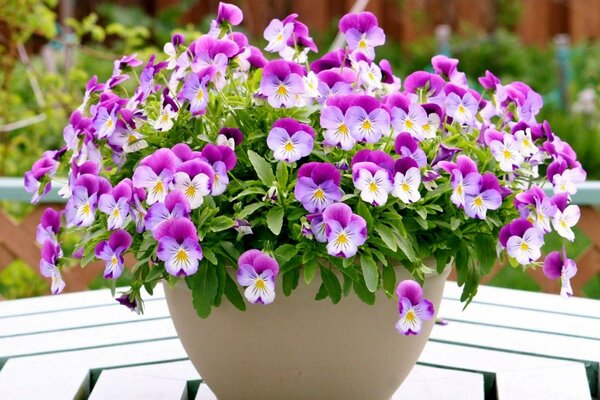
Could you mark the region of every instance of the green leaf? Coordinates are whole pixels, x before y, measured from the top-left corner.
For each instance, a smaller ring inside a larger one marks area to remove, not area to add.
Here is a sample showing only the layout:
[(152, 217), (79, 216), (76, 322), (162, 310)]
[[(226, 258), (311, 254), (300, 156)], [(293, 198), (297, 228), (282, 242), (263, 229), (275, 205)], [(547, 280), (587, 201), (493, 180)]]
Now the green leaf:
[(222, 264), (215, 267), (216, 268), (218, 281), (217, 292), (213, 302), (213, 305), (216, 307), (220, 306), (225, 287), (225, 282), (227, 273), (223, 264)]
[(326, 298), (327, 298), (328, 293), (323, 282), (321, 284), (317, 293), (315, 296), (315, 300), (318, 301), (322, 300)]
[(258, 154), (251, 150), (248, 150), (248, 156), (259, 178), (267, 187), (271, 187), (275, 181), (275, 177), (272, 170), (270, 163)]
[(266, 216), (268, 228), (276, 235), (279, 235), (281, 231), (283, 223), (284, 211), (282, 207), (275, 207), (270, 209)]
[(276, 171), (276, 175), (277, 181), (281, 188), (283, 188), (287, 185), (288, 181), (288, 169), (287, 164), (283, 161), (279, 161), (277, 165)]
[(289, 296), (294, 289), (298, 286), (299, 278), (299, 270), (296, 268), (285, 272), (282, 277), (283, 281), (282, 285), (284, 294), (285, 296)]
[(234, 220), (228, 217), (224, 216), (219, 216), (211, 220), (210, 226), (210, 230), (214, 232), (219, 232), (230, 228), (234, 226), (235, 223)]
[(398, 234), (397, 236), (396, 234), (397, 244), (400, 249), (406, 256), (410, 262), (412, 262), (416, 261), (417, 257), (415, 251), (411, 242), (408, 238)]
[(334, 304), (337, 304), (341, 299), (341, 285), (336, 275), (330, 270), (324, 267), (320, 267), (321, 275), (322, 279), (328, 294)]
[(424, 220), (428, 219), (427, 218), (427, 210), (424, 208), (415, 208), (416, 213)]
[(280, 246), (276, 249), (274, 253), (275, 257), (280, 265), (286, 264), (290, 260), (297, 254), (298, 250), (296, 246), (289, 244), (285, 244)]
[(232, 202), (239, 199), (240, 198), (249, 195), (257, 194), (264, 195), (266, 194), (266, 192), (263, 188), (259, 187), (253, 187), (246, 189), (241, 192), (231, 199)]
[(395, 252), (397, 249), (397, 244), (393, 234), (392, 230), (381, 224), (375, 224), (374, 228), (376, 232), (381, 238), (389, 249)]
[(213, 302), (217, 293), (218, 279), (216, 271), (216, 268), (204, 262), (201, 262), (198, 271), (193, 275), (185, 280), (190, 279), (192, 294), (192, 299), (193, 305), (198, 315), (202, 318), (206, 318), (210, 315)]
[(218, 264), (218, 260), (215, 254), (211, 248), (207, 247), (203, 247), (203, 255), (211, 264), (216, 265)]
[(226, 273), (225, 280), (225, 284), (224, 293), (228, 300), (237, 308), (242, 311), (246, 311), (246, 305), (238, 287), (235, 282), (230, 276), (230, 275)]
[(396, 276), (394, 268), (390, 266), (384, 266), (382, 272), (383, 283), (383, 287), (385, 291), (388, 295), (393, 295), (395, 291), (396, 285)]
[(161, 267), (155, 265), (149, 272), (147, 276), (145, 277), (144, 282), (152, 282), (160, 280), (163, 276), (165, 272), (165, 269)]
[(369, 291), (374, 293), (377, 289), (378, 283), (378, 269), (376, 263), (370, 255), (362, 254), (360, 258), (361, 267), (366, 286)]
[(371, 305), (374, 304), (375, 300), (375, 294), (369, 291), (366, 286), (363, 280), (359, 279), (355, 281), (354, 280), (353, 285), (355, 292), (362, 301), (366, 303)]
[(452, 231), (456, 231), (461, 223), (461, 218), (456, 217), (452, 217), (450, 222), (450, 226)]
[(318, 266), (317, 262), (315, 258), (312, 258), (311, 260), (304, 264), (304, 279), (307, 284), (309, 284), (313, 279), (316, 273), (317, 267)]
[(485, 275), (489, 273), (495, 264), (497, 259), (496, 252), (496, 242), (494, 238), (488, 235), (482, 235), (477, 237), (477, 242), (473, 247), (481, 268), (481, 273)]
[(357, 207), (357, 214), (364, 218), (366, 222), (368, 227), (371, 227), (373, 223), (373, 219), (369, 209), (365, 202), (361, 201), (359, 201)]
[(250, 204), (245, 207), (238, 213), (237, 218), (241, 219), (245, 219), (246, 218), (262, 207), (265, 206), (265, 203), (253, 203), (251, 204)]

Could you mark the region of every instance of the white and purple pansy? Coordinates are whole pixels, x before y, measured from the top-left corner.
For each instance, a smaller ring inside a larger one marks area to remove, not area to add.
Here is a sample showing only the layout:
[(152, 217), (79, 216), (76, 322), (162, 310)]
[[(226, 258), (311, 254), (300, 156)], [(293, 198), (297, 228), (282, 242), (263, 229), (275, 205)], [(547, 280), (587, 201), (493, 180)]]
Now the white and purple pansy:
[(88, 227), (94, 222), (98, 203), (98, 199), (102, 194), (107, 193), (111, 190), (110, 183), (104, 178), (89, 174), (82, 174), (75, 181), (72, 195), (69, 199), (65, 207), (65, 214), (67, 227), (79, 226), (80, 227)]
[(41, 257), (39, 266), (40, 272), (44, 277), (51, 278), (51, 290), (52, 294), (57, 294), (62, 292), (65, 286), (65, 283), (62, 278), (58, 265), (58, 260), (62, 257), (63, 253), (59, 244), (47, 239), (42, 246)]
[(181, 100), (187, 100), (190, 105), (190, 110), (193, 115), (201, 115), (205, 113), (208, 102), (208, 96), (207, 85), (215, 71), (213, 67), (207, 67), (199, 73), (192, 73), (188, 74), (179, 96)]
[(207, 76), (214, 85), (217, 90), (222, 89), (226, 84), (226, 76), (229, 60), (239, 53), (239, 48), (235, 41), (226, 38), (220, 39), (207, 35), (202, 35), (197, 40), (190, 44), (189, 51), (193, 52), (194, 56), (191, 67), (192, 71)]
[(423, 127), (429, 123), (428, 116), (425, 110), (420, 104), (410, 103), (406, 108), (394, 106), (391, 110), (391, 123), (394, 129), (394, 136), (402, 132), (407, 132), (414, 138), (419, 141), (425, 140), (425, 133)]
[(422, 179), (420, 170), (416, 161), (412, 158), (405, 157), (396, 160), (394, 168), (394, 180), (392, 190), (391, 192), (392, 196), (399, 198), (403, 203), (413, 203), (419, 200), (421, 196), (419, 189)]
[(374, 206), (379, 206), (383, 205), (387, 202), (388, 196), (392, 189), (392, 180), (390, 171), (377, 165), (376, 163), (365, 161), (367, 162), (359, 162), (352, 165), (352, 175), (355, 188), (359, 190), (361, 199), (366, 202)]
[(104, 277), (107, 279), (117, 279), (122, 273), (124, 266), (124, 261), (123, 254), (130, 248), (132, 241), (131, 235), (127, 231), (120, 229), (113, 231), (108, 240), (102, 241), (95, 247), (95, 256), (99, 259), (105, 261), (106, 264), (104, 272)]
[(304, 87), (303, 78), (305, 75), (305, 70), (298, 64), (283, 60), (274, 60), (268, 62), (263, 68), (262, 79), (260, 85), (260, 93), (266, 97), (269, 104), (275, 108), (290, 108), (296, 105), (298, 95), (304, 95)]
[(427, 164), (427, 158), (425, 152), (420, 148), (418, 142), (410, 134), (406, 132), (402, 132), (396, 137), (394, 146), (395, 152), (401, 156), (401, 158), (408, 157), (413, 159), (416, 161), (419, 168), (425, 167)]
[(311, 162), (302, 165), (298, 171), (298, 180), (294, 190), (295, 197), (303, 206), (308, 211), (312, 213), (321, 212), (328, 206), (333, 203), (341, 200), (343, 193), (339, 186), (341, 178), (340, 172), (333, 164), (316, 162)]
[(467, 156), (463, 155), (458, 155), (456, 163), (445, 161), (440, 161), (437, 165), (447, 172), (451, 174), (451, 185), (453, 189), (453, 192), (451, 196), (451, 200), (457, 207), (464, 207), (466, 203), (466, 195), (476, 195), (479, 191), (481, 183), (481, 175), (478, 173), (477, 166), (473, 160)]
[(347, 14), (340, 19), (339, 24), (339, 29), (344, 35), (348, 44), (348, 49), (353, 52), (355, 51), (363, 54), (371, 60), (375, 59), (375, 53), (374, 48), (385, 44), (385, 33), (378, 25), (377, 19), (375, 15), (369, 12), (363, 12), (359, 13), (353, 13)]
[(367, 236), (367, 230), (366, 221), (360, 216), (353, 213), (351, 207), (343, 203), (335, 203), (327, 206), (322, 215), (326, 234), (328, 254), (337, 257), (350, 258), (356, 254), (359, 246), (365, 243)]
[(126, 178), (113, 188), (110, 193), (102, 194), (99, 199), (98, 206), (99, 210), (108, 216), (107, 223), (107, 228), (110, 230), (123, 228), (125, 224), (126, 220), (129, 215), (129, 204), (132, 200), (133, 190), (131, 179)]
[(470, 218), (486, 219), (487, 210), (497, 210), (502, 204), (502, 191), (497, 177), (492, 172), (485, 172), (479, 181), (479, 187), (477, 193), (465, 193), (465, 212)]
[(578, 206), (573, 204), (569, 205), (569, 197), (567, 193), (561, 193), (553, 195), (551, 202), (557, 209), (552, 217), (552, 225), (559, 235), (570, 241), (574, 241), (575, 235), (572, 229), (580, 219), (580, 210)]
[(555, 214), (556, 214), (557, 208), (543, 190), (536, 185), (533, 185), (529, 190), (521, 192), (515, 195), (514, 205), (520, 211), (521, 217), (525, 218), (534, 224), (539, 229), (540, 229), (545, 233), (551, 232), (551, 223)]
[(152, 154), (141, 160), (140, 164), (135, 170), (132, 180), (134, 188), (143, 188), (147, 190), (147, 196), (146, 201), (149, 206), (157, 202), (163, 202), (170, 189), (178, 160), (175, 154), (170, 149), (162, 148), (157, 150)]
[(503, 141), (493, 140), (490, 144), (490, 148), (494, 157), (498, 162), (501, 170), (505, 172), (513, 172), (514, 169), (520, 167), (524, 160), (520, 147), (521, 147), (515, 138), (510, 134), (503, 134)]
[(289, 163), (297, 161), (302, 158), (307, 156), (313, 151), (314, 131), (309, 125), (303, 124), (292, 118), (281, 118), (274, 123), (272, 128), (267, 137), (267, 145), (272, 151), (276, 160), (284, 161)]
[(513, 258), (522, 265), (527, 265), (536, 260), (541, 256), (541, 248), (544, 243), (543, 235), (542, 231), (537, 228), (528, 220), (520, 218), (513, 221), (509, 224), (502, 227), (499, 234), (499, 242), (506, 250), (508, 255)]
[(440, 107), (445, 108), (445, 99), (446, 95), (444, 90), (446, 83), (441, 77), (436, 74), (424, 71), (415, 71), (406, 77), (404, 81), (404, 88), (410, 99), (417, 104), (425, 104), (432, 103), (437, 105)]
[(390, 117), (386, 110), (382, 108), (378, 100), (371, 96), (355, 96), (351, 105), (347, 110), (345, 119), (352, 135), (358, 142), (367, 143), (377, 143), (383, 135), (388, 135), (390, 131)]
[(546, 277), (550, 279), (561, 279), (561, 289), (560, 294), (564, 297), (569, 297), (573, 295), (573, 291), (569, 280), (577, 274), (577, 268), (575, 262), (567, 257), (565, 249), (563, 246), (562, 252), (554, 251), (548, 254), (545, 258), (543, 268), (543, 272)]
[(203, 198), (211, 193), (215, 173), (211, 165), (204, 161), (197, 159), (193, 159), (184, 162), (179, 165), (173, 178), (173, 189), (181, 191), (187, 199), (192, 210), (198, 208), (203, 202)]
[(432, 58), (431, 62), (435, 73), (452, 83), (462, 86), (467, 86), (468, 82), (465, 73), (458, 71), (457, 67), (458, 67), (459, 60), (455, 59), (442, 55), (437, 55)]
[(446, 115), (450, 116), (455, 121), (462, 125), (469, 124), (469, 125), (473, 123), (477, 114), (479, 103), (472, 93), (468, 90), (453, 84), (448, 84), (445, 88), (446, 93), (445, 108)]
[(265, 48), (266, 51), (271, 52), (279, 52), (285, 49), (288, 41), (291, 37), (294, 30), (294, 25), (290, 22), (285, 23), (282, 21), (277, 19), (273, 19), (264, 31), (263, 36), (268, 42), (268, 44)]
[(586, 178), (586, 173), (579, 163), (569, 158), (564, 158), (559, 156), (548, 166), (547, 173), (548, 181), (552, 183), (554, 192), (556, 194), (565, 192), (572, 195), (577, 192), (577, 184), (584, 182)]
[(164, 262), (165, 269), (171, 276), (188, 276), (197, 272), (199, 262), (203, 257), (202, 250), (198, 240), (197, 232), (193, 223), (188, 218), (174, 218), (161, 223), (155, 231), (154, 236), (158, 243), (157, 254), (158, 259)]
[(275, 259), (256, 249), (252, 249), (245, 252), (239, 257), (238, 261), (237, 282), (242, 286), (246, 288), (244, 294), (247, 300), (254, 304), (269, 304), (273, 302), (276, 296), (275, 289), (275, 280), (279, 272), (279, 265)]
[(415, 280), (403, 280), (398, 285), (396, 289), (396, 293), (398, 297), (398, 303), (399, 319), (395, 326), (398, 332), (404, 335), (416, 335), (421, 332), (423, 321), (431, 320), (435, 314), (434, 305), (427, 299), (423, 298), (423, 291), (420, 285)]
[(115, 131), (117, 123), (117, 118), (116, 114), (117, 108), (114, 106), (110, 112), (104, 107), (98, 107), (96, 110), (96, 114), (93, 122), (93, 126), (95, 130), (97, 139), (102, 139), (110, 137)]
[[(30, 203), (35, 204), (51, 190), (51, 184), (50, 180), (55, 174), (59, 164), (56, 159), (57, 151), (45, 151), (42, 158), (33, 163), (31, 170), (25, 173), (24, 178), (24, 184), (25, 190), (33, 195)], [(42, 190), (41, 186), (43, 180), (48, 180)]]
[(145, 229), (151, 232), (155, 232), (159, 225), (168, 220), (176, 218), (188, 218), (191, 210), (187, 198), (183, 192), (179, 190), (172, 190), (166, 197), (164, 203), (155, 203), (149, 208), (143, 217), (142, 221), (145, 227)]

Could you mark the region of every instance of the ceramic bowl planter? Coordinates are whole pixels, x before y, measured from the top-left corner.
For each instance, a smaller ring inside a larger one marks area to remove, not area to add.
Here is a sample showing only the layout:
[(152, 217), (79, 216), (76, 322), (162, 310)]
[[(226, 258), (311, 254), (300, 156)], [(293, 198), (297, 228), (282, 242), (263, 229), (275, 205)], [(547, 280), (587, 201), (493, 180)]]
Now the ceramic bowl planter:
[[(277, 301), (267, 306), (251, 305), (242, 313), (227, 302), (216, 308), (207, 319), (198, 318), (192, 304), (191, 291), (182, 283), (171, 289), (165, 287), (168, 306), (178, 334), (189, 357), (203, 379), (220, 400), (239, 399), (362, 399), (389, 399), (411, 371), (428, 339), (434, 320), (426, 321), (420, 334), (416, 336), (402, 336), (394, 328), (398, 313), (398, 302), (379, 293), (374, 306), (366, 305), (353, 292), (335, 306), (329, 300), (315, 301), (314, 297), (320, 283), (316, 278), (309, 286), (302, 282), (289, 298), (278, 292)], [(437, 312), (441, 299), (445, 281), (450, 269), (443, 274), (429, 276), (424, 283), (424, 296), (432, 301)], [(398, 270), (398, 279), (409, 279), (408, 272)]]

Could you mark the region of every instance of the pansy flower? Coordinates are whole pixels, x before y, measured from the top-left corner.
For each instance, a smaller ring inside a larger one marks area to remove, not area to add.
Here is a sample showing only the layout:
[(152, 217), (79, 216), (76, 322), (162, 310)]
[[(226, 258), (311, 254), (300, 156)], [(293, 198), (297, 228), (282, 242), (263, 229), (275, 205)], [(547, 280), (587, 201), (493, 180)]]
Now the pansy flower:
[(45, 151), (42, 158), (34, 163), (31, 170), (25, 173), (24, 178), (24, 186), (26, 191), (33, 194), (31, 202), (34, 204), (36, 203), (51, 190), (51, 183), (49, 182), (41, 189), (41, 183), (44, 179), (48, 180), (54, 176), (59, 164), (55, 158), (56, 156), (56, 151)]
[(212, 183), (210, 195), (216, 196), (224, 193), (229, 182), (229, 178), (226, 172), (233, 169), (238, 161), (234, 151), (230, 147), (221, 145), (215, 145), (208, 143), (202, 150), (199, 155), (200, 159), (211, 165), (214, 171), (214, 177)]
[(419, 191), (419, 187), (422, 179), (420, 170), (416, 161), (411, 158), (403, 158), (396, 160), (393, 186), (391, 192), (393, 196), (398, 198), (405, 203), (412, 203), (417, 201), (422, 197)]
[(211, 76), (215, 71), (207, 67), (206, 69), (199, 73), (190, 73), (187, 78), (179, 95), (182, 100), (187, 100), (190, 105), (190, 110), (193, 115), (201, 115), (205, 113), (208, 102), (208, 97), (207, 84), (210, 80)]
[(346, 96), (341, 96), (329, 97), (326, 102), (326, 107), (323, 108), (320, 117), (320, 125), (325, 129), (324, 136), (326, 145), (337, 146), (344, 150), (351, 150), (357, 142), (351, 131), (348, 110), (353, 104), (354, 98), (353, 94)]
[(560, 193), (553, 196), (551, 200), (552, 204), (557, 208), (552, 218), (552, 225), (558, 234), (570, 241), (574, 241), (575, 235), (571, 228), (576, 225), (580, 218), (580, 208), (575, 204), (568, 205), (569, 201), (568, 193)]
[(507, 250), (507, 254), (518, 262), (523, 265), (527, 265), (536, 260), (541, 256), (541, 248), (544, 243), (542, 231), (535, 227), (528, 220), (520, 218), (506, 225), (500, 230), (499, 237), (500, 244)]
[(196, 229), (193, 223), (189, 219), (183, 218), (175, 218), (166, 221), (159, 225), (154, 235), (158, 243), (157, 254), (158, 259), (164, 262), (165, 269), (170, 275), (177, 276), (188, 276), (197, 272), (199, 260), (203, 258), (202, 250), (199, 243)]
[(463, 155), (458, 155), (456, 163), (445, 161), (440, 161), (437, 165), (452, 175), (451, 184), (453, 191), (451, 196), (451, 200), (457, 207), (465, 207), (465, 195), (476, 195), (479, 191), (481, 180), (481, 176), (477, 170), (477, 166), (473, 160), (467, 156)]
[(269, 304), (273, 302), (276, 296), (275, 289), (275, 280), (279, 272), (279, 265), (275, 259), (256, 249), (252, 249), (245, 252), (239, 257), (238, 262), (237, 280), (240, 285), (246, 287), (244, 294), (247, 300), (254, 304)]
[(470, 92), (466, 90), (462, 90), (463, 95), (459, 94), (461, 91), (455, 90), (448, 93), (446, 97), (446, 114), (451, 117), (460, 124), (471, 124), (475, 119), (478, 109), (478, 102)]
[(163, 202), (170, 188), (177, 162), (177, 158), (173, 152), (169, 149), (161, 148), (143, 159), (135, 170), (132, 180), (134, 188), (145, 188), (148, 194), (146, 201), (149, 206), (157, 202)]
[(335, 203), (327, 206), (322, 215), (326, 234), (328, 254), (338, 257), (349, 258), (355, 255), (358, 250), (358, 246), (363, 245), (367, 237), (366, 221), (360, 216), (353, 213), (351, 207), (343, 203)]
[(467, 215), (472, 218), (485, 219), (488, 210), (496, 210), (502, 205), (502, 197), (500, 185), (498, 179), (493, 173), (487, 172), (481, 176), (477, 193), (465, 193), (465, 204), (464, 208)]
[(490, 143), (490, 148), (494, 157), (499, 163), (500, 169), (505, 172), (513, 172), (514, 168), (519, 168), (525, 159), (521, 153), (519, 144), (511, 134), (504, 134), (502, 141), (495, 140)]
[(179, 190), (174, 190), (167, 195), (164, 203), (156, 203), (152, 205), (142, 217), (142, 221), (147, 231), (155, 232), (160, 224), (168, 220), (176, 218), (188, 218), (191, 210), (189, 203), (184, 193)]
[(40, 272), (44, 277), (51, 278), (51, 290), (52, 294), (56, 294), (61, 293), (64, 289), (65, 285), (58, 267), (58, 261), (62, 256), (63, 252), (59, 244), (47, 239), (44, 243), (42, 247), (41, 257), (39, 266)]
[(283, 118), (276, 121), (273, 126), (267, 137), (267, 146), (273, 151), (275, 159), (289, 163), (297, 161), (303, 157), (307, 156), (312, 152), (314, 137), (314, 130), (308, 125), (300, 123), (292, 118)]
[(360, 191), (360, 195), (362, 200), (374, 206), (379, 206), (383, 205), (387, 202), (388, 196), (392, 189), (392, 180), (389, 171), (372, 162), (359, 162), (352, 165), (352, 173), (354, 186)]
[(339, 22), (339, 29), (344, 35), (348, 44), (348, 50), (353, 51), (360, 52), (373, 61), (375, 57), (374, 48), (385, 43), (385, 34), (382, 29), (378, 26), (378, 22), (376, 16), (369, 12), (362, 12), (360, 13), (349, 13), (342, 17)]
[(525, 218), (534, 224), (539, 229), (540, 229), (545, 233), (551, 232), (551, 222), (557, 210), (557, 208), (543, 190), (536, 185), (534, 185), (528, 190), (516, 194), (514, 202), (516, 208), (520, 211), (521, 217)]
[(395, 140), (394, 146), (396, 153), (400, 155), (402, 158), (407, 157), (414, 159), (417, 163), (420, 168), (427, 166), (427, 158), (424, 151), (420, 148), (417, 141), (407, 132), (403, 132), (398, 135)]
[(62, 212), (57, 211), (52, 208), (46, 208), (43, 213), (41, 217), (40, 222), (37, 226), (36, 231), (36, 240), (38, 244), (43, 245), (46, 240), (49, 240), (55, 243), (58, 243), (58, 235), (61, 225), (61, 220)]
[(108, 216), (107, 225), (108, 230), (119, 229), (123, 227), (129, 214), (129, 205), (133, 194), (132, 183), (130, 179), (126, 178), (113, 188), (110, 193), (106, 193), (100, 196), (97, 208)]
[(104, 260), (106, 264), (104, 272), (104, 277), (107, 279), (117, 279), (122, 273), (124, 265), (124, 260), (123, 255), (128, 250), (131, 245), (132, 241), (131, 235), (127, 231), (120, 229), (113, 231), (109, 239), (101, 242), (95, 247), (95, 254), (98, 259)]
[(272, 107), (279, 108), (289, 108), (295, 106), (297, 99), (297, 95), (302, 95), (304, 92), (303, 76), (305, 75), (303, 68), (299, 65), (295, 63), (282, 60), (275, 60), (267, 63), (263, 68), (262, 79), (260, 85), (260, 92), (267, 97), (267, 101)]
[(428, 116), (424, 108), (418, 104), (410, 103), (407, 108), (399, 107), (393, 107), (391, 110), (391, 123), (394, 128), (394, 132), (396, 135), (402, 132), (408, 132), (413, 137), (419, 141), (424, 140), (425, 136), (423, 127), (429, 123)]
[(203, 198), (211, 193), (215, 172), (209, 163), (197, 159), (193, 159), (184, 162), (178, 166), (176, 172), (173, 177), (173, 190), (179, 190), (184, 194), (188, 201), (191, 209), (197, 209), (203, 202)]
[(352, 136), (359, 142), (376, 143), (380, 140), (382, 136), (389, 134), (390, 128), (390, 117), (386, 110), (381, 107), (379, 101), (373, 97), (369, 96), (356, 96), (353, 101), (353, 105), (349, 107), (346, 113), (346, 119)]
[(273, 19), (269, 24), (263, 33), (263, 37), (269, 42), (265, 49), (266, 51), (271, 52), (278, 52), (284, 50), (287, 45), (288, 40), (291, 38), (294, 29), (294, 25), (290, 22), (285, 23), (277, 19)]
[(420, 285), (415, 280), (404, 280), (397, 285), (396, 292), (398, 299), (398, 303), (399, 319), (395, 326), (398, 332), (404, 335), (415, 335), (419, 334), (422, 328), (423, 321), (431, 320), (435, 316), (434, 305), (427, 299), (423, 298), (423, 291)]
[(72, 195), (69, 199), (65, 207), (65, 215), (68, 228), (75, 226), (86, 227), (90, 226), (94, 222), (98, 203), (98, 199), (101, 195), (110, 191), (110, 183), (104, 178), (89, 174), (83, 174), (76, 179)]
[(546, 277), (550, 279), (561, 279), (561, 289), (560, 294), (564, 297), (569, 297), (573, 295), (573, 291), (571, 287), (570, 280), (572, 278), (577, 274), (577, 268), (575, 262), (567, 257), (565, 249), (563, 246), (562, 252), (554, 251), (547, 255), (544, 261), (543, 268), (543, 272)]
[(339, 170), (333, 165), (328, 163), (311, 162), (302, 165), (298, 171), (298, 180), (294, 190), (295, 197), (300, 202), (306, 210), (312, 213), (323, 211), (328, 205), (341, 200), (343, 193), (339, 186), (341, 178)]

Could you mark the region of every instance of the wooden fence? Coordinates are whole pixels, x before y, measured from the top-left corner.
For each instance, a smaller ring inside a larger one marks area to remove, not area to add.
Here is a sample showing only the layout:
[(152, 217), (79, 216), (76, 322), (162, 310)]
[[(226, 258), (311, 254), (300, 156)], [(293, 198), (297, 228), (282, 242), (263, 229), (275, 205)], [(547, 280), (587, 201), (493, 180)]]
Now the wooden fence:
[[(44, 208), (50, 206), (58, 209), (64, 206), (64, 200), (59, 197), (55, 189), (48, 196), (43, 199), (44, 204), (40, 204), (28, 216), (18, 223), (8, 216), (4, 211), (0, 210), (0, 272), (16, 259), (20, 259), (36, 270), (39, 263), (39, 248), (35, 241), (35, 230)], [(573, 288), (576, 295), (583, 295), (582, 290), (583, 286), (592, 279), (597, 279), (600, 272), (600, 212), (600, 181), (591, 181), (579, 186), (577, 194), (573, 196), (573, 202), (581, 206), (581, 218), (578, 226), (590, 240), (591, 244), (577, 260), (578, 272), (572, 281)], [(94, 262), (83, 268), (75, 267), (64, 271), (64, 278), (67, 285), (65, 290), (70, 292), (86, 290), (90, 282), (99, 275), (103, 268), (103, 264), (99, 262)], [(31, 196), (24, 191), (21, 178), (0, 178), (0, 200), (28, 202)], [(548, 280), (540, 269), (528, 271), (530, 275), (540, 286), (544, 292), (558, 293), (559, 287), (555, 281)], [(502, 267), (498, 264), (489, 276), (485, 276), (483, 283), (489, 282)], [(125, 264), (132, 265), (132, 261), (130, 257)]]

